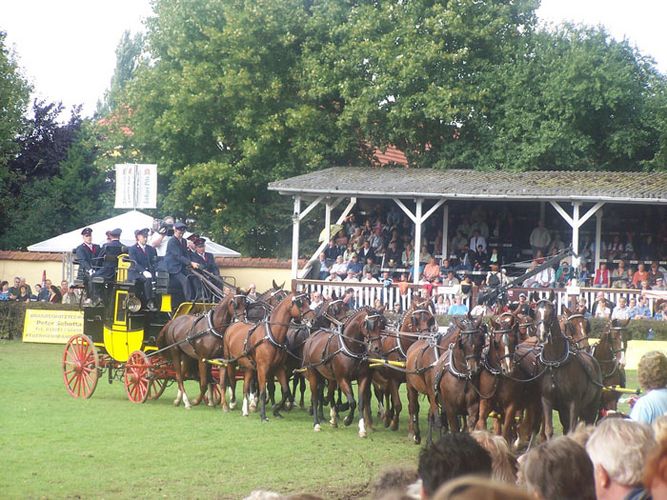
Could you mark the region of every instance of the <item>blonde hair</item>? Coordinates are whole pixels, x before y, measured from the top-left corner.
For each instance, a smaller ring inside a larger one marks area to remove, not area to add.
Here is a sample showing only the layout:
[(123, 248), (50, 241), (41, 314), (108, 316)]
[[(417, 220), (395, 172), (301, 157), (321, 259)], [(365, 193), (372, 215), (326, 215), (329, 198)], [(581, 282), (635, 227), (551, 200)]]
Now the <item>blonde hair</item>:
[(663, 388), (667, 385), (667, 358), (661, 351), (652, 351), (643, 355), (640, 360), (638, 366), (638, 380), (642, 388), (649, 390)]
[(492, 465), (492, 479), (503, 482), (512, 484), (516, 483), (518, 467), (516, 457), (512, 454), (508, 445), (504, 438), (483, 430), (478, 430), (471, 433), (472, 437), (488, 452), (491, 457)]
[(477, 476), (464, 476), (445, 483), (432, 497), (432, 500), (528, 500), (533, 498), (530, 495), (516, 486), (494, 480)]

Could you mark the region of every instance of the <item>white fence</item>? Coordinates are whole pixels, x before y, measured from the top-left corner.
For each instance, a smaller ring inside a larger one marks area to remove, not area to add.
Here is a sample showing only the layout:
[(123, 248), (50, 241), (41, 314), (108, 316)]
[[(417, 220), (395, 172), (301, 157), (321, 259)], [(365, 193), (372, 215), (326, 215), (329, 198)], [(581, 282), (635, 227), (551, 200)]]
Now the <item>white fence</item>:
[[(357, 307), (374, 305), (376, 299), (392, 310), (395, 303), (399, 301), (403, 310), (409, 307), (415, 294), (430, 295), (434, 297), (441, 294), (452, 303), (457, 292), (455, 288), (433, 286), (428, 288), (423, 285), (402, 284), (404, 294), (396, 283), (386, 287), (380, 284), (353, 282), (330, 282), (315, 280), (301, 280), (296, 280), (298, 290), (311, 292), (316, 291), (321, 292), (325, 297), (329, 297), (333, 293), (340, 297), (350, 288), (354, 291), (355, 303)], [(641, 291), (634, 289), (627, 289), (593, 288), (583, 287), (578, 289), (548, 288), (512, 288), (514, 300), (518, 300), (518, 294), (524, 292), (529, 295), (536, 292), (540, 298), (548, 298), (553, 291), (559, 314), (562, 310), (562, 305), (573, 307), (575, 299), (585, 297), (589, 311), (595, 301), (597, 293), (603, 292), (606, 298), (617, 305), (620, 297), (625, 297), (628, 301), (633, 297), (640, 297)], [(475, 286), (472, 293), (463, 300), (471, 310), (475, 304), (479, 289)], [(656, 298), (648, 298), (648, 305), (653, 313)]]

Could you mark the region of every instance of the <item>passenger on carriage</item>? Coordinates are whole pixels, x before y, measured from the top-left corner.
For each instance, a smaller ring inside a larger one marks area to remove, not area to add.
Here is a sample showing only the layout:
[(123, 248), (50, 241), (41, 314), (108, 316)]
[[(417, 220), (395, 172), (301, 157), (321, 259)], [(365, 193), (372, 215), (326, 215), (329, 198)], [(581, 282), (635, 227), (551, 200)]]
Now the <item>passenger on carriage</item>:
[(205, 251), (206, 240), (203, 238), (196, 238), (194, 242), (194, 251), (190, 251), (190, 260), (199, 264), (201, 269), (203, 269), (216, 276), (220, 276), (220, 272), (214, 258), (213, 254)]
[(83, 282), (88, 297), (91, 297), (91, 293), (90, 279), (96, 266), (96, 262), (100, 252), (100, 248), (99, 245), (92, 243), (92, 229), (87, 227), (82, 230), (81, 234), (84, 242), (75, 249), (75, 255), (79, 265), (77, 279)]
[(186, 301), (191, 301), (195, 299), (194, 291), (190, 285), (187, 275), (189, 266), (197, 270), (200, 267), (198, 263), (189, 261), (190, 259), (187, 248), (187, 242), (183, 236), (187, 228), (185, 224), (181, 222), (174, 223), (174, 236), (168, 242), (164, 262), (165, 269), (170, 274), (170, 281), (178, 283), (182, 290)]
[(102, 247), (99, 253), (99, 258), (102, 262), (101, 267), (94, 272), (92, 278), (103, 278), (103, 284), (95, 283), (93, 279), (92, 296), (93, 304), (100, 305), (102, 290), (106, 288), (106, 284), (115, 278), (116, 271), (118, 263), (118, 257), (123, 253), (127, 252), (127, 248), (119, 241), (122, 231), (119, 227), (107, 232), (108, 240)]
[(138, 285), (143, 294), (147, 309), (152, 310), (157, 310), (154, 303), (153, 284), (155, 276), (157, 261), (157, 251), (147, 243), (149, 231), (148, 227), (135, 231), (136, 244), (129, 248), (128, 252), (131, 263), (128, 273), (128, 280)]

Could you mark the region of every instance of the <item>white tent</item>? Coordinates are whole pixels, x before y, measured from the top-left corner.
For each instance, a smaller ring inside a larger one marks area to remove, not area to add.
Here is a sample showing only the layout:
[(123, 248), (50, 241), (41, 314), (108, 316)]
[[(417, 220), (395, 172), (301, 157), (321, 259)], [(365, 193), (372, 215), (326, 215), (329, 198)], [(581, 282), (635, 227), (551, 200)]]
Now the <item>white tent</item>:
[[(132, 210), (114, 217), (78, 228), (74, 230), (29, 246), (28, 250), (32, 252), (46, 252), (69, 253), (82, 242), (81, 230), (85, 227), (90, 227), (93, 231), (93, 242), (101, 245), (106, 242), (106, 232), (116, 228), (122, 229), (121, 242), (127, 246), (135, 244), (134, 230), (153, 227), (153, 217), (136, 210)], [(206, 244), (206, 251), (211, 253), (215, 256), (232, 257), (240, 257), (240, 253), (207, 239)]]

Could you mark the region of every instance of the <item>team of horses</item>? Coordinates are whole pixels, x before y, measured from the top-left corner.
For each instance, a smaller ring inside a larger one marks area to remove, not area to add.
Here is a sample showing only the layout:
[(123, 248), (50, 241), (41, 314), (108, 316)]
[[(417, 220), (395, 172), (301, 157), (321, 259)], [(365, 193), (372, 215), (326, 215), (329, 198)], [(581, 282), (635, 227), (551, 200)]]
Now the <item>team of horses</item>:
[[(266, 406), (271, 401), (274, 416), (280, 418), (282, 410), (292, 408), (299, 383), (303, 407), (305, 381), (309, 384), (314, 431), (320, 431), (326, 405), (329, 409), (329, 424), (338, 426), (339, 412), (348, 409), (342, 423), (348, 427), (358, 411), (358, 435), (364, 438), (372, 427), (371, 399), (374, 391), (378, 404), (378, 414), (384, 426), (397, 431), (402, 408), (400, 386), (406, 383), (408, 403), (408, 437), (415, 443), (422, 442), (419, 421), (420, 399), (428, 401), (428, 440), (435, 432), (486, 429), (490, 415), (495, 432), (517, 446), (527, 445), (533, 438), (548, 439), (553, 435), (552, 410), (558, 413), (564, 432), (574, 428), (578, 422), (594, 423), (604, 411), (615, 410), (620, 394), (610, 387), (625, 385), (626, 322), (610, 321), (594, 348), (589, 344), (590, 326), (587, 318), (564, 307), (560, 316), (552, 300), (535, 298), (529, 315), (505, 313), (489, 318), (466, 316), (454, 317), (447, 328), (439, 330), (430, 300), (415, 298), (409, 308), (394, 323), (385, 318), (385, 310), (366, 307), (351, 310), (343, 300), (334, 296), (313, 309), (308, 294), (284, 290), (274, 283), (273, 288), (251, 300), (243, 290), (232, 290), (205, 314), (187, 314), (175, 318), (165, 325), (158, 338), (158, 346), (170, 352), (179, 390), (174, 404), (191, 407), (183, 382), (195, 362), (198, 368), (200, 393), (192, 404), (200, 404), (209, 389), (208, 405), (216, 404), (212, 389), (217, 383), (223, 411), (235, 408), (237, 373), (243, 374), (242, 414), (246, 417), (258, 402), (261, 422), (268, 421)], [(281, 398), (276, 404), (273, 396), (275, 380), (280, 384)], [(211, 366), (218, 367), (218, 377), (211, 377)], [(356, 398), (353, 383), (357, 384)]]

